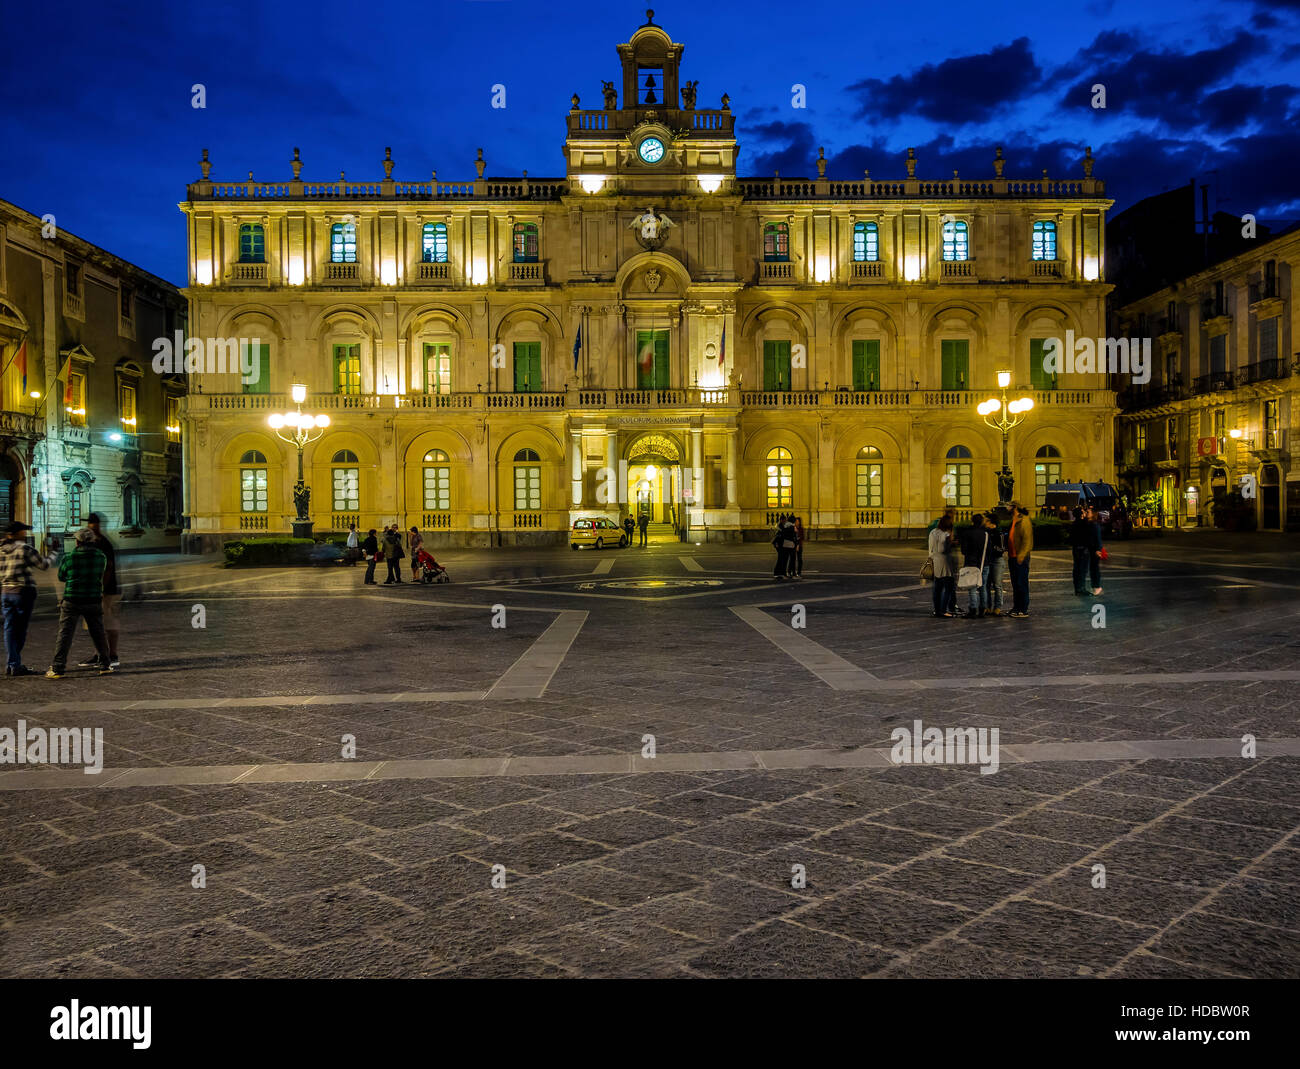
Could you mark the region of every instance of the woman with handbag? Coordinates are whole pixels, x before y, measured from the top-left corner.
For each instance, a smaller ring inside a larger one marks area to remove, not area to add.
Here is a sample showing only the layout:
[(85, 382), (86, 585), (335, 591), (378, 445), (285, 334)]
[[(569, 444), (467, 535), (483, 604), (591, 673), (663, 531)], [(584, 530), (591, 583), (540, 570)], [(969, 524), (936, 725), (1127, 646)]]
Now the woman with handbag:
[(951, 618), (955, 616), (954, 606), (955, 600), (953, 562), (951, 552), (953, 519), (945, 514), (930, 533), (928, 541), (928, 548), (934, 583), (932, 616)]
[(972, 619), (984, 617), (987, 609), (986, 592), (988, 577), (988, 553), (992, 539), (981, 514), (976, 514), (972, 520), (972, 524), (965, 532), (964, 546), (965, 554), (964, 566), (960, 570), (956, 584), (958, 589), (968, 591), (968, 610), (965, 618)]

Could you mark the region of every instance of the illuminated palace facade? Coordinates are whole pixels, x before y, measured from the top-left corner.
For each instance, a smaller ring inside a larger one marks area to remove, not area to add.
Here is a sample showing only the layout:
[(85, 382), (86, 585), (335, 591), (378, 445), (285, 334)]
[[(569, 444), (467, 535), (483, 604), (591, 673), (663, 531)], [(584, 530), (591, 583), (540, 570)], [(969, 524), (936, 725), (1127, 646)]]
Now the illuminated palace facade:
[(735, 118), (724, 93), (717, 108), (696, 107), (697, 84), (678, 77), (683, 46), (649, 22), (618, 47), (622, 78), (604, 84), (600, 108), (584, 108), (575, 93), (566, 120), (564, 177), (487, 178), (481, 150), (473, 180), (398, 181), (387, 157), (382, 181), (308, 182), (295, 150), (291, 181), (216, 182), (205, 151), (201, 179), (187, 187), (191, 335), (253, 341), (249, 373), (191, 372), (185, 405), (187, 522), (201, 545), (252, 532), (289, 532), (297, 454), (268, 428), (268, 415), (291, 409), (291, 384), (307, 386), (306, 411), (330, 416), (329, 428), (303, 455), (316, 532), (399, 522), (453, 546), (564, 542), (574, 517), (646, 513), (694, 541), (760, 538), (780, 512), (800, 514), (815, 538), (894, 537), (921, 529), (948, 503), (963, 511), (995, 505), (1003, 441), (975, 412), (1009, 370), (1013, 393), (1037, 402), (1009, 442), (1016, 497), (1032, 502), (1048, 480), (1113, 477), (1115, 397), (1106, 374), (1047, 375), (1036, 357), (1045, 338), (1104, 335), (1104, 185), (1084, 158), (1081, 178), (1004, 178), (1000, 149), (986, 177), (918, 178), (910, 150), (904, 178), (851, 180), (809, 179), (736, 177)]

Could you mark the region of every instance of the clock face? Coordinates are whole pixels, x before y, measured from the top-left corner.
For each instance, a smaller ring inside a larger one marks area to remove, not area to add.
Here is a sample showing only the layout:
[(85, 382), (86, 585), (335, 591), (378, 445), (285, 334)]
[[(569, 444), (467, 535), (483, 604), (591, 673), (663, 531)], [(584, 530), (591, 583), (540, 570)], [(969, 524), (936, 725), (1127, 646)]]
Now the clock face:
[(648, 137), (641, 141), (638, 150), (640, 158), (647, 163), (656, 163), (664, 156), (664, 146), (662, 141), (655, 137)]

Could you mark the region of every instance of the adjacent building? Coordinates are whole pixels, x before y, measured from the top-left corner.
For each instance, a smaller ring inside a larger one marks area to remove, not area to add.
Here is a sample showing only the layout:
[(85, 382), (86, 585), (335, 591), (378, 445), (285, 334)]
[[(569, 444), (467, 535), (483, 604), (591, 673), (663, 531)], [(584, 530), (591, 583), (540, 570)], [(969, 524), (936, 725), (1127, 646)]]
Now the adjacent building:
[(285, 181), (218, 181), (205, 151), (199, 179), (187, 187), (190, 326), (195, 337), (243, 347), (248, 370), (206, 362), (185, 402), (187, 515), (198, 545), (252, 532), (289, 532), (297, 451), (270, 429), (268, 416), (292, 410), (291, 385), (307, 387), (306, 411), (331, 420), (302, 456), (317, 532), (396, 521), (457, 545), (564, 542), (574, 517), (644, 512), (695, 541), (762, 537), (781, 512), (801, 514), (816, 538), (894, 536), (920, 530), (948, 503), (963, 511), (996, 504), (1003, 439), (975, 411), (1009, 371), (1012, 393), (1037, 402), (1010, 439), (1009, 462), (1018, 496), (1033, 502), (1055, 478), (1113, 479), (1115, 396), (1104, 368), (1068, 374), (1043, 370), (1047, 338), (1105, 334), (1105, 214), (1111, 203), (1082, 152), (1080, 177), (1006, 177), (1000, 148), (985, 175), (923, 178), (910, 150), (900, 177), (829, 180), (823, 157), (814, 178), (736, 176), (736, 123), (727, 95), (704, 107), (698, 81), (682, 77), (683, 46), (650, 22), (617, 47), (620, 70), (590, 108), (575, 93), (564, 123), (564, 172), (556, 177), (486, 178), (483, 151), (466, 179), (398, 180), (390, 153), (377, 181), (307, 179), (296, 149)]
[(158, 375), (153, 368), (154, 340), (185, 329), (186, 303), (175, 286), (60, 228), (54, 216), (39, 217), (0, 200), (0, 390), (0, 525), (14, 518), (30, 524), (40, 538), (74, 532), (92, 511), (101, 514), (104, 529), (123, 550), (178, 548), (183, 519), (180, 409), (185, 387), (183, 375)]

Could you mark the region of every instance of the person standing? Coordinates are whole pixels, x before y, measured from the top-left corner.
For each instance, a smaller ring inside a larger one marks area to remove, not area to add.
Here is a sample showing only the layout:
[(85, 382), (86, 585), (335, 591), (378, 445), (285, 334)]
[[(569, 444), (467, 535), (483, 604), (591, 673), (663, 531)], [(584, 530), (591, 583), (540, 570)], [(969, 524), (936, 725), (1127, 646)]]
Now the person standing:
[(1003, 533), (998, 526), (996, 517), (991, 513), (986, 513), (984, 517), (991, 541), (989, 547), (988, 580), (986, 587), (986, 605), (988, 616), (1002, 616), (1002, 593), (1001, 584), (1006, 548), (1006, 542)]
[(952, 618), (955, 614), (950, 606), (955, 597), (954, 588), (955, 579), (952, 569), (952, 559), (950, 555), (950, 544), (952, 540), (953, 520), (949, 515), (940, 518), (928, 537), (928, 550), (931, 560), (934, 575), (933, 604), (933, 616)]
[(415, 562), (423, 545), (423, 538), (416, 526), (411, 526), (407, 536), (408, 546), (412, 563), (411, 568), (412, 576), (409, 582), (416, 583), (422, 582), (417, 573)]
[(402, 582), (401, 569), (401, 560), (404, 555), (401, 536), (396, 523), (386, 527), (384, 536), (385, 548), (385, 557), (388, 571), (385, 585)]
[(98, 655), (98, 673), (102, 675), (115, 673), (103, 624), (103, 589), (108, 557), (95, 545), (95, 533), (87, 526), (76, 533), (76, 546), (73, 552), (65, 556), (59, 566), (58, 577), (65, 582), (64, 595), (61, 602), (57, 638), (51, 665), (45, 674), (46, 678), (57, 679), (64, 677), (67, 658), (79, 619), (84, 619)]
[(355, 565), (360, 556), (359, 549), (359, 538), (357, 528), (355, 523), (349, 523), (349, 530), (346, 542), (346, 557), (351, 567)]
[(32, 568), (49, 569), (53, 563), (53, 557), (43, 557), (25, 541), (24, 532), (31, 530), (29, 525), (16, 521), (9, 524), (3, 541), (0, 545), (0, 600), (3, 606), (4, 632), (7, 660), (5, 676), (35, 675), (35, 671), (22, 664), (22, 655), (37, 594)]
[[(121, 601), (121, 589), (118, 581), (115, 560), (115, 549), (111, 541), (102, 533), (100, 516), (92, 511), (87, 518), (87, 526), (95, 534), (94, 545), (105, 555), (107, 563), (103, 579), (102, 620), (109, 651), (109, 665), (113, 668), (119, 668), (118, 645), (120, 630), (119, 618)], [(98, 654), (79, 663), (79, 667), (98, 667), (100, 660)]]
[(648, 546), (648, 533), (649, 518), (647, 514), (643, 512), (638, 518), (637, 524), (639, 531), (639, 547), (643, 548)]
[(1073, 520), (1069, 528), (1072, 558), (1072, 576), (1075, 596), (1087, 595), (1089, 591), (1085, 586), (1092, 550), (1093, 535), (1092, 526), (1085, 517), (1084, 508), (1076, 506), (1072, 511)]
[(786, 514), (781, 514), (778, 518), (775, 535), (772, 543), (777, 552), (773, 573), (775, 579), (785, 579), (790, 570), (790, 557), (794, 547), (793, 538), (793, 526)]
[(963, 545), (965, 555), (964, 566), (973, 569), (977, 572), (977, 582), (968, 590), (968, 607), (966, 615), (968, 619), (980, 618), (985, 616), (987, 606), (986, 593), (988, 578), (988, 556), (991, 543), (991, 539), (983, 514), (976, 513), (973, 517), (970, 527), (966, 529)]
[(630, 513), (624, 519), (623, 524), (623, 528), (626, 534), (626, 544), (629, 548), (634, 544), (636, 524)]
[(799, 517), (795, 516), (793, 522), (795, 547), (792, 553), (789, 564), (789, 574), (795, 578), (802, 578), (803, 557), (805, 536), (805, 530)]
[(1033, 543), (1033, 532), (1028, 510), (1013, 502), (1011, 506), (1013, 513), (1011, 529), (1008, 536), (1009, 568), (1013, 594), (1013, 606), (1009, 616), (1013, 618), (1026, 618), (1029, 614), (1029, 569)]
[(360, 547), (367, 564), (363, 585), (377, 585), (374, 577), (376, 565), (380, 557), (380, 551), (375, 529), (369, 529), (366, 539), (362, 542)]
[(1090, 534), (1089, 551), (1089, 570), (1093, 596), (1099, 596), (1103, 593), (1100, 574), (1100, 565), (1104, 546), (1102, 524), (1098, 509), (1094, 506), (1089, 508), (1087, 518), (1089, 522)]

